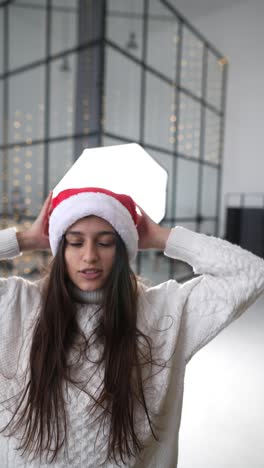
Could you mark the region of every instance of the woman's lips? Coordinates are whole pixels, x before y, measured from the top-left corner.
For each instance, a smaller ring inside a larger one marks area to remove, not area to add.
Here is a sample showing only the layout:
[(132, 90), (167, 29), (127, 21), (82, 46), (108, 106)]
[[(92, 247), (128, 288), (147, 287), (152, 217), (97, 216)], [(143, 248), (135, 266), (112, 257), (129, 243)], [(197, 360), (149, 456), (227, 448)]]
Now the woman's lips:
[(102, 273), (102, 271), (100, 270), (82, 270), (84, 271), (79, 271), (80, 275), (85, 279), (90, 280), (94, 280), (100, 277)]

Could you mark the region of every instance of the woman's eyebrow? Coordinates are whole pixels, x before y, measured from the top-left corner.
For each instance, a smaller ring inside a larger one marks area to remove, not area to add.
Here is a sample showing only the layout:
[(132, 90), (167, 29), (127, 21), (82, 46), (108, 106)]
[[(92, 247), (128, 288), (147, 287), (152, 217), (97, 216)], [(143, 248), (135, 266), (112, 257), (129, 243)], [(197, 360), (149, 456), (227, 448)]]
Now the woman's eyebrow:
[[(107, 231), (105, 229), (104, 231), (100, 231), (96, 232), (96, 235), (100, 236), (101, 235), (113, 235), (114, 237), (115, 233), (116, 232), (111, 231)], [(85, 236), (85, 233), (80, 231), (69, 231), (65, 234), (68, 235), (74, 235)]]

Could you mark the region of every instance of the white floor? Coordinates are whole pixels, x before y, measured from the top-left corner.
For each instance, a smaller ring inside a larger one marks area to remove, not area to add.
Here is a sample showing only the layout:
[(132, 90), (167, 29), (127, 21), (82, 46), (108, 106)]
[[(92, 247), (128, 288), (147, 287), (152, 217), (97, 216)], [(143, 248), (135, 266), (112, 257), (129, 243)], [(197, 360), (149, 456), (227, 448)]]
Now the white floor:
[(196, 355), (188, 365), (185, 382), (185, 391), (180, 440), (180, 447), (178, 468), (264, 468), (264, 294), (245, 314), (232, 324)]

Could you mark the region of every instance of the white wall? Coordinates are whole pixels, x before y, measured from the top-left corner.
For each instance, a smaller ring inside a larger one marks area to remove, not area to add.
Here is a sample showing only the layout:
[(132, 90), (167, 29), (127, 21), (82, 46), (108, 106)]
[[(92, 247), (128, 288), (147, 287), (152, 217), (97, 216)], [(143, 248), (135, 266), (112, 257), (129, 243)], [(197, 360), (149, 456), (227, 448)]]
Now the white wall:
[[(263, 144), (264, 104), (264, 91), (263, 87), (264, 73), (263, 51), (264, 35), (263, 21), (264, 17), (264, 0), (251, 0), (244, 3), (225, 8), (210, 15), (192, 19), (192, 23), (219, 49), (225, 52), (230, 62), (228, 84), (225, 143), (224, 152), (224, 166), (222, 191), (223, 195), (228, 192), (264, 192), (263, 174), (264, 170)], [(224, 214), (222, 210), (222, 230), (224, 221)]]
[[(245, 314), (196, 355), (187, 368), (186, 379), (186, 387), (180, 436), (180, 447), (179, 468), (262, 468), (264, 464), (263, 443), (263, 393), (264, 389), (263, 368), (264, 345), (263, 340), (263, 316), (264, 300), (263, 296)], [(262, 152), (263, 143), (264, 103), (264, 75), (263, 54), (264, 32), (263, 24), (264, 14), (264, 0), (251, 0), (239, 5), (223, 9), (214, 14), (192, 19), (192, 23), (214, 44), (228, 56), (230, 63), (228, 86), (225, 145), (224, 151), (223, 196), (226, 192), (237, 191), (251, 192), (264, 191), (263, 176), (264, 163)]]

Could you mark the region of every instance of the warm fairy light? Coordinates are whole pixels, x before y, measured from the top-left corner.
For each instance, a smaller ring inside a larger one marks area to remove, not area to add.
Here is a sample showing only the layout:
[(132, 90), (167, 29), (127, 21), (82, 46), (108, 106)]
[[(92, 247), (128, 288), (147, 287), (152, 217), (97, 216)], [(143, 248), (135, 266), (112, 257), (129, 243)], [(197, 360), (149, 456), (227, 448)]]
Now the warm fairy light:
[(177, 119), (176, 115), (172, 115), (170, 118), (171, 123), (172, 122), (176, 122)]
[(218, 64), (221, 66), (223, 66), (229, 64), (229, 59), (226, 57), (224, 56), (218, 60)]
[(20, 128), (21, 127), (21, 123), (19, 121), (15, 121), (14, 123), (14, 127), (16, 128)]

